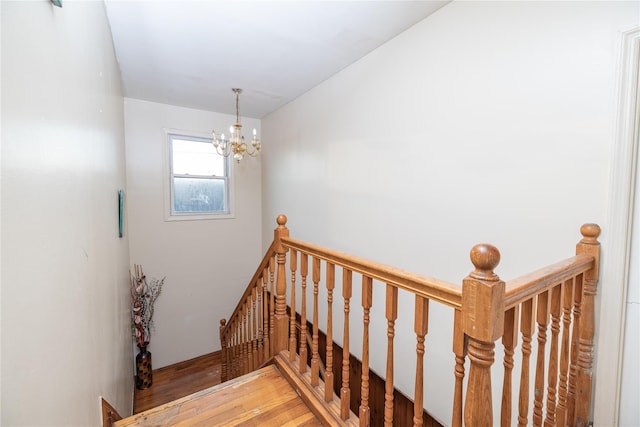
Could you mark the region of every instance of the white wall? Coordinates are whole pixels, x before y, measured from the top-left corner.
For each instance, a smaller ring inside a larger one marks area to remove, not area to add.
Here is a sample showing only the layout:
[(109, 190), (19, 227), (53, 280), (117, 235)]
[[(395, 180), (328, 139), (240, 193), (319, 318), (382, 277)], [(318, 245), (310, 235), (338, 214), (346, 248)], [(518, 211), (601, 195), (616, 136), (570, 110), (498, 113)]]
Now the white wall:
[[(260, 261), (261, 209), (260, 158), (246, 158), (238, 165), (232, 166), (235, 186), (235, 217), (231, 219), (188, 221), (165, 221), (163, 187), (167, 179), (163, 167), (167, 145), (164, 130), (169, 128), (207, 134), (213, 129), (225, 130), (236, 120), (233, 116), (125, 98), (125, 123), (128, 193), (127, 198), (130, 235), (130, 264), (141, 264), (146, 274), (158, 278), (167, 276), (162, 293), (156, 303), (154, 318), (155, 330), (152, 334), (149, 348), (152, 353), (154, 369), (219, 350), (219, 320), (231, 314)], [(259, 120), (242, 117), (245, 135), (249, 135), (252, 128), (261, 129)]]
[(99, 426), (101, 421), (98, 397), (102, 395), (123, 414), (131, 413), (133, 382), (128, 295), (128, 241), (118, 238), (117, 190), (125, 187), (123, 103), (119, 74), (103, 4), (99, 2), (64, 2), (64, 8), (53, 7), (49, 1), (25, 2), (3, 2), (1, 6), (2, 16), (2, 338), (2, 400), (1, 423), (6, 426)]
[[(294, 101), (263, 119), (263, 248), (270, 242), (273, 219), (279, 213), (288, 214), (291, 236), (458, 283), (471, 269), (467, 251), (476, 243), (486, 241), (497, 245), (503, 254), (497, 273), (505, 280), (572, 254), (583, 222), (605, 223), (609, 167), (615, 117), (615, 84), (620, 32), (638, 24), (638, 2), (454, 2)], [(438, 384), (437, 393), (426, 391), (427, 406), (441, 421), (450, 422), (453, 360), (449, 338), (432, 325), (427, 342), (427, 381)], [(400, 386), (412, 389), (413, 370), (397, 369)], [(431, 324), (450, 324), (446, 311), (431, 309)], [(413, 365), (413, 350), (400, 352), (398, 366)], [(451, 364), (451, 371), (429, 368), (443, 362)], [(373, 368), (383, 373), (383, 354)]]

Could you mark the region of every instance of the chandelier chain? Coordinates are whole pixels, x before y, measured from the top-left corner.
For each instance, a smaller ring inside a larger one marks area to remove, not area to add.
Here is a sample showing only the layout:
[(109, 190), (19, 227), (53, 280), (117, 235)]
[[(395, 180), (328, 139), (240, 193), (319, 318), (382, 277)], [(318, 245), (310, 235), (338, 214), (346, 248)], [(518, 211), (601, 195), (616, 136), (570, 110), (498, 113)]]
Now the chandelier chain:
[(236, 92), (236, 123), (238, 123), (240, 122), (239, 117), (239, 94), (240, 93)]

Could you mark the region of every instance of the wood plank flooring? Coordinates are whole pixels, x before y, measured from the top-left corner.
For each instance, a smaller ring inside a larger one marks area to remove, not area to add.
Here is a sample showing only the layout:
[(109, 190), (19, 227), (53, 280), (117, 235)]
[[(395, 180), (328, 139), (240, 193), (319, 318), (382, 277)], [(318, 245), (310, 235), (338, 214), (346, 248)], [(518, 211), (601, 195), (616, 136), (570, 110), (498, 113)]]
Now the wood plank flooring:
[(134, 409), (134, 414), (144, 411), (216, 385), (221, 383), (221, 352), (215, 352), (153, 371), (153, 385), (149, 388), (142, 390), (135, 390)]
[(184, 426), (274, 426), (305, 427), (320, 426), (321, 424), (274, 365), (271, 365), (243, 376), (132, 416), (116, 422), (113, 427)]

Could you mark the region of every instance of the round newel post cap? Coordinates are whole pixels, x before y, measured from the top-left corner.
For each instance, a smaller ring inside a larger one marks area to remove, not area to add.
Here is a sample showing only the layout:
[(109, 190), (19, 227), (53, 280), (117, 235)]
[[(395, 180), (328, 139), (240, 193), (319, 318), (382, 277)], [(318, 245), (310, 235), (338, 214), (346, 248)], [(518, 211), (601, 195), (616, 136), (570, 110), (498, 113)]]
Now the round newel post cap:
[(475, 268), (474, 272), (471, 273), (471, 277), (484, 280), (499, 280), (497, 275), (494, 272), (494, 270), (500, 262), (500, 252), (495, 246), (488, 244), (477, 244), (471, 249), (470, 258)]
[(599, 225), (592, 223), (582, 224), (580, 231), (583, 237), (582, 241), (586, 243), (592, 243), (597, 241), (597, 237), (601, 234), (601, 229)]
[(287, 219), (286, 215), (282, 214), (280, 214), (277, 218), (276, 220), (278, 225), (281, 226), (282, 226), (286, 225)]
[(220, 320), (220, 326), (221, 328), (226, 326), (226, 318), (225, 320), (224, 318)]

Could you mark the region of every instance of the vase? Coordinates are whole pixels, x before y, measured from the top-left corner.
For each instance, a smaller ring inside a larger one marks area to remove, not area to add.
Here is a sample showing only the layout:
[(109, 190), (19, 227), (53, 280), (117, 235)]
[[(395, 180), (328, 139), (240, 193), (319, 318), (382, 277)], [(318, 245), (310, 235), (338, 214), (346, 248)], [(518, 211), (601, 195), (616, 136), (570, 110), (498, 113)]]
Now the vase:
[(139, 352), (136, 357), (136, 379), (135, 377), (136, 388), (140, 390), (148, 388), (152, 385), (152, 362), (151, 353), (147, 350), (146, 346), (142, 346), (144, 347), (139, 347)]

